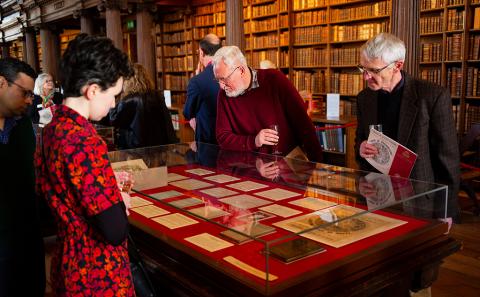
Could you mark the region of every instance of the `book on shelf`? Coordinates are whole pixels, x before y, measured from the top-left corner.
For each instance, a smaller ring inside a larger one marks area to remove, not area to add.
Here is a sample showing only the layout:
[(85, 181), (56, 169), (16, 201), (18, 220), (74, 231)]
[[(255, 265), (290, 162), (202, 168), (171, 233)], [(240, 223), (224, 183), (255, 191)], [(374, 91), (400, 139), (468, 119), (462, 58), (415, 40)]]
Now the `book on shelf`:
[(307, 48), (298, 48), (294, 49), (294, 67), (312, 67), (321, 66), (325, 67), (328, 63), (328, 52), (326, 48), (319, 48), (309, 47)]
[(294, 43), (297, 44), (307, 44), (326, 43), (328, 39), (328, 30), (327, 26), (315, 26), (313, 27), (307, 27), (295, 28), (293, 29)]
[(422, 16), (420, 19), (420, 33), (422, 34), (435, 33), (442, 32), (443, 30), (443, 12), (438, 15), (428, 16)]
[(462, 79), (462, 68), (460, 67), (451, 67), (447, 69), (447, 87), (450, 91), (451, 96), (456, 97), (460, 97), (461, 95)]
[(360, 52), (360, 48), (358, 47), (344, 47), (340, 48), (331, 48), (330, 51), (331, 54), (330, 59), (330, 64), (333, 65), (337, 66), (348, 65), (357, 65), (359, 62)]
[(421, 3), (421, 10), (425, 10), (432, 9), (440, 8), (444, 6), (444, 0), (422, 0)]
[(480, 29), (480, 7), (475, 7), (474, 12), (474, 18), (473, 25), (473, 29)]
[(382, 32), (389, 32), (389, 21), (383, 21), (381, 22), (377, 22), (360, 24), (344, 25), (335, 25), (331, 27), (331, 42), (342, 42), (346, 41), (367, 40)]
[(294, 0), (293, 3), (293, 9), (296, 10), (300, 10), (314, 8), (325, 6), (327, 5), (327, 0)]
[(295, 13), (293, 19), (293, 26), (302, 26), (315, 25), (326, 24), (327, 22), (327, 11), (325, 10), (318, 10), (316, 11), (308, 11)]
[(446, 51), (447, 49), (446, 56), (448, 61), (457, 61), (462, 59), (463, 53), (462, 49), (463, 47), (463, 33), (457, 33), (455, 34), (450, 35), (452, 36), (447, 36), (447, 46)]
[(300, 91), (305, 90), (311, 93), (317, 94), (326, 92), (326, 74), (325, 70), (303, 71), (298, 71), (292, 70), (292, 81), (295, 87)]
[(467, 68), (467, 73), (466, 77), (467, 81), (466, 86), (466, 96), (469, 97), (480, 97), (480, 88), (479, 73), (479, 69), (480, 68), (471, 66)]
[(471, 35), (469, 38), (469, 44), (468, 59), (473, 60), (479, 60), (480, 58), (480, 35)]
[(447, 31), (462, 30), (463, 30), (464, 26), (465, 10), (449, 9), (447, 12)]
[(423, 79), (439, 85), (441, 85), (441, 69), (439, 68), (429, 68), (427, 69), (421, 69), (420, 73), (420, 77)]
[(421, 62), (438, 62), (442, 61), (442, 44), (437, 42), (432, 42), (434, 43), (422, 43), (421, 46)]
[(330, 82), (331, 92), (335, 93), (339, 93), (343, 95), (355, 95), (359, 93), (363, 89), (365, 84), (363, 78), (362, 74), (355, 70), (349, 71), (345, 70), (344, 72), (335, 72), (331, 73), (330, 78)]
[(391, 10), (389, 1), (381, 1), (374, 3), (369, 3), (361, 4), (357, 6), (349, 8), (350, 7), (333, 8), (330, 12), (330, 22), (348, 21), (374, 17), (387, 16), (389, 15)]

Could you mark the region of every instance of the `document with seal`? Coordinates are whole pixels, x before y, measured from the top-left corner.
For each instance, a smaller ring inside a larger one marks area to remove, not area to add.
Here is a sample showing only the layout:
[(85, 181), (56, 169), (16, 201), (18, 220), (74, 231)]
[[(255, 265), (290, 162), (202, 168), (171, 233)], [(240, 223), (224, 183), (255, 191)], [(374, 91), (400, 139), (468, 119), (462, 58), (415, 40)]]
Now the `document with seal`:
[(417, 154), (380, 132), (374, 129), (371, 129), (368, 139), (368, 143), (373, 145), (378, 149), (378, 153), (374, 158), (365, 158), (369, 163), (383, 174), (392, 175), (396, 175), (407, 178), (409, 177), (417, 158)]

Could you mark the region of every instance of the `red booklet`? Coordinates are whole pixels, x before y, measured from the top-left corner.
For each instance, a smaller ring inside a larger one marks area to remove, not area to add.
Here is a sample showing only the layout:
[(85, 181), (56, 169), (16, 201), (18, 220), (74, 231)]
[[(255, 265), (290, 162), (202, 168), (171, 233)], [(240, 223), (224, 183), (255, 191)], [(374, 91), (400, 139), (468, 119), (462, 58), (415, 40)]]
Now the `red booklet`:
[(417, 158), (417, 154), (382, 133), (372, 129), (368, 138), (368, 142), (376, 147), (377, 147), (379, 153), (372, 158), (365, 158), (369, 163), (382, 173), (394, 176), (399, 176), (407, 178), (409, 177)]

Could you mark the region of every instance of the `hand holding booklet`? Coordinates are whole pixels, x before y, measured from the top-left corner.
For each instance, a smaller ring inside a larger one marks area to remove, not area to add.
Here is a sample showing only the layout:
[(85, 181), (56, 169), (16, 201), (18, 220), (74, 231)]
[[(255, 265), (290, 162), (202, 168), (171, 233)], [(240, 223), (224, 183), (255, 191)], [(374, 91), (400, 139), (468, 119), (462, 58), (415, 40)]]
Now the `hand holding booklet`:
[(378, 154), (371, 158), (365, 158), (369, 163), (383, 174), (394, 175), (407, 178), (409, 177), (417, 158), (417, 154), (380, 132), (374, 129), (371, 129), (368, 139), (368, 143), (374, 145), (378, 150)]

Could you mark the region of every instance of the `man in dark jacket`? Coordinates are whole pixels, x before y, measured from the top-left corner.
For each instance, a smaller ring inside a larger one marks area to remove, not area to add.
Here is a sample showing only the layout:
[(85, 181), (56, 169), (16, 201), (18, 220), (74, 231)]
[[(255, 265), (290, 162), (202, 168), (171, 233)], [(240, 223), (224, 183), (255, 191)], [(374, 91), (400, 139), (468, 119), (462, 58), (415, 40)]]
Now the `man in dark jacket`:
[(45, 288), (45, 261), (35, 191), (35, 180), (33, 159), (35, 147), (35, 140), (34, 131), (30, 119), (24, 116), (28, 108), (32, 103), (35, 72), (28, 64), (12, 58), (0, 59), (0, 162), (1, 166), (0, 183), (0, 296), (43, 296)]
[(356, 155), (361, 170), (376, 171), (365, 159), (370, 158), (378, 153), (377, 148), (367, 142), (369, 131), (369, 125), (382, 124), (383, 133), (416, 153), (418, 157), (411, 173), (410, 178), (423, 181), (448, 185), (448, 198), (447, 218), (445, 218), (445, 192), (441, 197), (418, 199), (409, 203), (411, 207), (419, 215), (427, 216), (431, 215), (451, 222), (451, 218), (456, 216), (457, 212), (456, 198), (459, 186), (459, 156), (456, 131), (452, 112), (451, 99), (448, 90), (429, 82), (413, 78), (402, 70), (405, 57), (405, 45), (401, 40), (391, 34), (381, 33), (367, 42), (361, 49), (360, 63), (358, 67), (367, 83), (367, 88), (359, 93), (357, 100), (357, 116), (358, 124), (355, 143)]
[[(200, 41), (198, 53), (199, 55), (199, 66), (197, 70), (197, 75), (190, 80), (187, 89), (187, 99), (184, 108), (183, 113), (186, 119), (190, 120), (190, 124), (195, 132), (195, 140), (199, 142), (217, 144), (215, 133), (216, 127), (217, 97), (219, 89), (219, 84), (214, 79), (212, 60), (213, 55), (221, 46), (221, 41), (215, 34), (208, 34)], [(204, 68), (203, 72), (200, 68)]]

